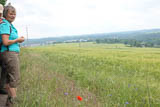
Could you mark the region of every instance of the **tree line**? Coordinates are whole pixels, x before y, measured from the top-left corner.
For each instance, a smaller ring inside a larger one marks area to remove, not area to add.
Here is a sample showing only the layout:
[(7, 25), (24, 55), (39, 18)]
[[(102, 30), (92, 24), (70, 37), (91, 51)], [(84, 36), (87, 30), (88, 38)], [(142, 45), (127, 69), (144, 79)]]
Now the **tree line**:
[(7, 0), (0, 0), (0, 4), (2, 4), (4, 6), (6, 4)]
[(109, 38), (106, 38), (102, 39), (98, 39), (94, 40), (97, 41), (95, 42), (99, 44), (102, 43), (108, 43), (109, 44), (122, 43), (128, 46), (133, 47), (155, 47), (160, 48), (160, 38), (156, 39), (158, 38), (154, 39), (156, 38), (152, 39), (141, 40), (131, 39), (117, 39)]

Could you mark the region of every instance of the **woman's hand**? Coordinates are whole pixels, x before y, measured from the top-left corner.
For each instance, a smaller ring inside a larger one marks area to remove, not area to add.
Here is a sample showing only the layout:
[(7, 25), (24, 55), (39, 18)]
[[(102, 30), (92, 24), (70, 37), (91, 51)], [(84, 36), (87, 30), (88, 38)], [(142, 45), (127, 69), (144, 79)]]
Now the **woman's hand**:
[(24, 42), (25, 38), (22, 36), (18, 38), (17, 41), (19, 43), (20, 43)]

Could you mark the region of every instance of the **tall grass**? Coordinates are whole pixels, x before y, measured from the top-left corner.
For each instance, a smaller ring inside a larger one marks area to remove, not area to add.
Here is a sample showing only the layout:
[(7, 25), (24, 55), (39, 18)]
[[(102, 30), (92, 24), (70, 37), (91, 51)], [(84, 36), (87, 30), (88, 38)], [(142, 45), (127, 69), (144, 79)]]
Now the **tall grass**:
[[(62, 107), (73, 107), (77, 106), (88, 107), (117, 107), (126, 106), (131, 107), (138, 106), (136, 107), (152, 106), (156, 107), (160, 106), (160, 83), (159, 85), (160, 79), (160, 49), (152, 48), (131, 48), (123, 46), (118, 44), (114, 45), (110, 45), (87, 43), (83, 43), (80, 48), (78, 44), (61, 44), (52, 46), (31, 48), (22, 49), (21, 56), (21, 83), (18, 89), (18, 95), (20, 102), (16, 104), (19, 107), (55, 107), (53, 106)], [(79, 102), (75, 97), (79, 95), (82, 96), (83, 100)]]

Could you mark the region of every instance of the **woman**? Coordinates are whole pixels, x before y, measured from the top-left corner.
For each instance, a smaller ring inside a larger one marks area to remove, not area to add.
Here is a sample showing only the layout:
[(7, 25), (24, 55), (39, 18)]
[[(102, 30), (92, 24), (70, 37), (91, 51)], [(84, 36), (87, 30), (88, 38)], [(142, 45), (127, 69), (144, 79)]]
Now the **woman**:
[(20, 48), (18, 43), (22, 43), (24, 41), (24, 37), (18, 37), (17, 31), (15, 27), (12, 24), (16, 17), (16, 11), (14, 7), (10, 5), (9, 5), (5, 7), (3, 13), (3, 17), (6, 19), (3, 19), (3, 23), (0, 26), (0, 33), (3, 45), (1, 46), (2, 58), (4, 66), (4, 71), (8, 74), (4, 76), (7, 79), (6, 84), (6, 88), (10, 97), (9, 96), (9, 100), (12, 104), (16, 96), (16, 90), (18, 82), (20, 77), (19, 64), (19, 56)]

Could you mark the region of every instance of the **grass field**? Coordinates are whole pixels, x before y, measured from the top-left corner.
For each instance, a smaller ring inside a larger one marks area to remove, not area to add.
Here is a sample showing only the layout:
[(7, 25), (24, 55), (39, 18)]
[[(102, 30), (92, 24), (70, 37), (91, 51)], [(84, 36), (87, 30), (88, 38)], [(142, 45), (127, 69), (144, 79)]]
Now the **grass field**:
[[(17, 107), (152, 107), (160, 107), (160, 48), (136, 48), (126, 47), (120, 44), (105, 44), (83, 43), (80, 44), (76, 43), (69, 43), (67, 44), (58, 44), (51, 46), (47, 46), (27, 48), (22, 48), (21, 55), (21, 82), (18, 88), (18, 93), (19, 103), (16, 104)], [(76, 96), (80, 96), (84, 99), (81, 101), (77, 100)]]

